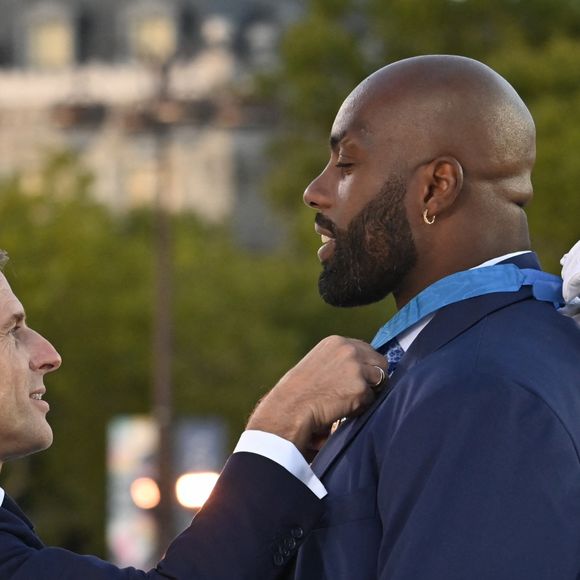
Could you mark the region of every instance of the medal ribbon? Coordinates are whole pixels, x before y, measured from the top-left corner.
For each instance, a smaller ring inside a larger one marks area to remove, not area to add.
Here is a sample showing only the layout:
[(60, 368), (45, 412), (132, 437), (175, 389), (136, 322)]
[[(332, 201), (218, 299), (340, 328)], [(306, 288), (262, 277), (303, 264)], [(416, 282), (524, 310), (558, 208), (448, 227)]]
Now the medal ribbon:
[(458, 272), (437, 281), (422, 291), (393, 316), (378, 332), (371, 343), (372, 348), (378, 349), (425, 317), (448, 305), (471, 298), (497, 292), (517, 292), (524, 286), (532, 286), (534, 297), (538, 300), (550, 302), (556, 307), (563, 305), (562, 288), (562, 278), (536, 269), (521, 269), (513, 264), (501, 264)]

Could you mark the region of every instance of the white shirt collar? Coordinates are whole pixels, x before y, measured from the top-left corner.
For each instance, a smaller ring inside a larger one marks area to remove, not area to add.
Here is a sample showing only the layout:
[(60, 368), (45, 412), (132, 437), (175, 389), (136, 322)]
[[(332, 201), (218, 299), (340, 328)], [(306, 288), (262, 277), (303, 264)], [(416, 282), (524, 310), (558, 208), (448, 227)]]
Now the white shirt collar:
[(520, 251), (507, 254), (489, 260), (471, 269), (474, 269), (484, 267), (491, 266), (508, 259), (522, 254), (531, 253), (530, 249), (525, 251)]
[(5, 491), (0, 486), (0, 507), (3, 503), (5, 495)]
[[(397, 337), (397, 339), (400, 345), (405, 352), (409, 349), (411, 345), (420, 333), (434, 317), (436, 312), (425, 317), (403, 332)], [(530, 253), (529, 249), (528, 251), (520, 251), (507, 254), (488, 260), (472, 269), (491, 266), (513, 257), (527, 253)]]
[(411, 345), (420, 333), (434, 317), (436, 313), (433, 313), (425, 317), (403, 332), (397, 337), (397, 339), (400, 345), (405, 352), (409, 349)]

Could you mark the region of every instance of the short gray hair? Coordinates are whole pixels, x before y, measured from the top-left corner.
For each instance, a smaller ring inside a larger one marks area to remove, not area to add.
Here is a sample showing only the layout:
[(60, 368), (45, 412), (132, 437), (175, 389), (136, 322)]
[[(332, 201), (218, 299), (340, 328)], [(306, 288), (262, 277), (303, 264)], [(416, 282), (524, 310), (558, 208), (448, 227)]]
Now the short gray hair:
[(7, 251), (2, 249), (0, 249), (0, 271), (2, 271), (9, 260), (10, 259)]

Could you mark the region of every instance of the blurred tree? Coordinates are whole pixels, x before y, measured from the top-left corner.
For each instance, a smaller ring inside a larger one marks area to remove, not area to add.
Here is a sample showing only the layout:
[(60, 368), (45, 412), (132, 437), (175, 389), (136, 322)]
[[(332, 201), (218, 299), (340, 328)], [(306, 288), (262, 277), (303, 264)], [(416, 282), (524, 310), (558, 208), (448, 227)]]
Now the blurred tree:
[(145, 228), (138, 228), (139, 215), (117, 220), (89, 198), (91, 178), (70, 154), (55, 154), (35, 177), (15, 178), (0, 186), (1, 244), (12, 257), (5, 270), (15, 292), (25, 304), (30, 325), (49, 338), (61, 353), (65, 362), (58, 374), (47, 377), (47, 398), (51, 404), (50, 420), (55, 432), (55, 442), (50, 452), (7, 467), (7, 476), (26, 468), (31, 476), (23, 479), (19, 495), (24, 506), (30, 509), (39, 528), (49, 541), (84, 551), (90, 548), (103, 552), (103, 530), (105, 510), (105, 425), (112, 414), (122, 412), (137, 413), (147, 411), (149, 376), (149, 322), (151, 275), (148, 239)]

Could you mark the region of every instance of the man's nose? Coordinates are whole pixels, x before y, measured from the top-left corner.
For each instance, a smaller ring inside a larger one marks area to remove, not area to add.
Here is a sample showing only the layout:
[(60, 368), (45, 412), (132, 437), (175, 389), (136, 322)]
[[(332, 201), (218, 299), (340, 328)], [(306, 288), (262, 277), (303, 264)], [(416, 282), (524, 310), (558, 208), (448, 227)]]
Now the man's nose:
[(320, 175), (319, 175), (309, 184), (304, 193), (303, 196), (304, 203), (311, 208), (319, 210), (324, 210), (329, 208), (331, 203), (331, 198), (327, 174), (328, 166), (327, 166)]
[(47, 373), (57, 370), (61, 366), (62, 360), (60, 355), (49, 341), (39, 334), (35, 332), (35, 336), (34, 345), (30, 354), (29, 366), (32, 371)]

